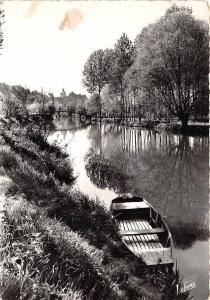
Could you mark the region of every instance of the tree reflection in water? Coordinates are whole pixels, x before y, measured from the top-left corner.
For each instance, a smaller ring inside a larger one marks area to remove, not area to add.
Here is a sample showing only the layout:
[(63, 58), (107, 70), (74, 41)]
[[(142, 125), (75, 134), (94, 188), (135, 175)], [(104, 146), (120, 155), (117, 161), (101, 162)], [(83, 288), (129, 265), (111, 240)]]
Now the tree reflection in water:
[(175, 246), (184, 249), (190, 247), (197, 240), (208, 240), (208, 138), (195, 138), (186, 136), (169, 134), (163, 133), (159, 134), (154, 132), (144, 130), (106, 125), (99, 127), (92, 127), (89, 134), (89, 138), (92, 143), (92, 148), (86, 158), (86, 169), (91, 181), (98, 187), (112, 189), (118, 194), (127, 192), (131, 192), (145, 197), (165, 218), (173, 234)]
[(108, 188), (113, 190), (117, 193), (122, 193), (126, 192), (126, 189), (128, 178), (121, 168), (121, 162), (118, 156), (118, 164), (116, 164), (116, 161), (112, 162), (111, 158), (108, 159), (101, 153), (98, 154), (91, 150), (87, 155), (85, 161), (86, 159), (86, 164), (85, 166), (87, 173), (88, 176), (93, 183), (98, 187), (102, 189)]

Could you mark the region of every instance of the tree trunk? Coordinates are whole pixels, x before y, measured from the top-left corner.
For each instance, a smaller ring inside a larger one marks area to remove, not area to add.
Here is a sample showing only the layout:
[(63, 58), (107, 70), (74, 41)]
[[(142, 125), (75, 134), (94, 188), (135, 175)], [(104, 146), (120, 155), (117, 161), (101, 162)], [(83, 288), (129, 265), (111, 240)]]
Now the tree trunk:
[(102, 118), (102, 108), (101, 95), (101, 90), (100, 87), (98, 92), (99, 94), (99, 102), (100, 100), (99, 106), (100, 104), (99, 109), (99, 116), (100, 124), (101, 126)]
[(181, 118), (182, 130), (184, 132), (187, 130), (189, 118), (185, 116)]
[(102, 121), (102, 114), (101, 109), (102, 111), (101, 106), (100, 104), (100, 113), (99, 111), (100, 115), (99, 114), (100, 121), (100, 125)]

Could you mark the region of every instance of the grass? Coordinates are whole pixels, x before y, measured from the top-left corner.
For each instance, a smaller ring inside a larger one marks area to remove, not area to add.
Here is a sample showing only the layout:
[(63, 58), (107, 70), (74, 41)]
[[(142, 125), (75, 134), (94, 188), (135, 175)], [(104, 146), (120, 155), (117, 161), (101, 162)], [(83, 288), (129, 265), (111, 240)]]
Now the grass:
[[(4, 228), (4, 236), (3, 247), (6, 248), (3, 259), (4, 271), (3, 281), (1, 285), (1, 294), (8, 299), (7, 293), (16, 293), (19, 299), (38, 299), (35, 296), (39, 299), (44, 299), (54, 295), (63, 299), (71, 296), (71, 299), (82, 299), (82, 293), (79, 288), (82, 288), (85, 295), (91, 294), (96, 300), (96, 295), (101, 295), (100, 299), (106, 296), (115, 299), (115, 294), (111, 282), (108, 280), (101, 267), (101, 262), (103, 258), (102, 252), (91, 246), (82, 238), (55, 219), (50, 219), (38, 208), (30, 204), (21, 197), (10, 197), (7, 201), (5, 209)], [(71, 287), (73, 282), (79, 287), (76, 288)]]
[(47, 175), (53, 173), (53, 176), (57, 179), (62, 183), (71, 184), (74, 182), (73, 171), (70, 161), (67, 155), (58, 150), (58, 149), (55, 145), (51, 147), (43, 139), (43, 143), (36, 143), (38, 140), (33, 137), (34, 141), (29, 138), (24, 130), (18, 129), (14, 130), (4, 130), (2, 135), (7, 145), (9, 145), (14, 151), (18, 153), (24, 158), (28, 159), (35, 169), (41, 170)]

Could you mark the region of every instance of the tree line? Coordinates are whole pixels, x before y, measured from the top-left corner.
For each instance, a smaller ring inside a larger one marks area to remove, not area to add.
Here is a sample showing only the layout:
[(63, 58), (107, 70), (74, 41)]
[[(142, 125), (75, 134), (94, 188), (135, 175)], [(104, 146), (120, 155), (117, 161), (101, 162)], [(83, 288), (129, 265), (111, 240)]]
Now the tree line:
[(174, 5), (166, 11), (164, 16), (154, 23), (146, 27), (137, 36), (133, 43), (124, 32), (112, 49), (99, 49), (92, 52), (86, 62), (83, 71), (83, 84), (87, 90), (91, 94), (87, 102), (87, 112), (99, 116), (105, 115), (109, 117), (118, 117), (122, 119), (140, 119), (143, 117), (150, 119), (169, 119), (175, 118), (181, 121), (183, 129), (187, 127), (188, 121), (192, 117), (196, 120), (204, 119), (208, 117), (208, 74), (209, 70), (208, 63), (208, 26), (206, 22), (196, 19), (192, 14), (192, 9)]
[(86, 112), (86, 103), (87, 99), (86, 95), (78, 94), (71, 92), (68, 95), (63, 88), (61, 92), (59, 97), (55, 96), (52, 92), (46, 93), (43, 91), (31, 90), (25, 87), (18, 85), (11, 86), (4, 83), (0, 83), (0, 99), (3, 105), (2, 109), (7, 117), (13, 117), (19, 115), (52, 113), (57, 112), (64, 110), (68, 112), (70, 116), (72, 113), (85, 114)]

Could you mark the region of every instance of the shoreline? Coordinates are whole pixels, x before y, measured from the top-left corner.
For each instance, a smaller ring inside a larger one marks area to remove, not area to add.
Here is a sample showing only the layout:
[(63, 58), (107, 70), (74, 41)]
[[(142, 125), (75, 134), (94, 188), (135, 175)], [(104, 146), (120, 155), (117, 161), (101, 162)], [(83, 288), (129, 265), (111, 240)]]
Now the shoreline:
[[(120, 121), (115, 119), (107, 118), (103, 118), (101, 119), (101, 120), (98, 118), (90, 120), (87, 124), (85, 121), (82, 125), (73, 127), (72, 128), (60, 129), (55, 127), (52, 131), (58, 131), (73, 130), (85, 127), (91, 125), (100, 124), (102, 125), (111, 124), (119, 126), (123, 126), (127, 128), (134, 128), (152, 130), (158, 133), (164, 132), (176, 134), (180, 134), (192, 136), (207, 136), (209, 135), (209, 131), (210, 123), (200, 122), (193, 122), (189, 123), (187, 128), (183, 131), (180, 123), (174, 122), (169, 123), (156, 121), (146, 121), (142, 122), (136, 121), (129, 121), (125, 122), (125, 120)], [(70, 116), (69, 118), (74, 120), (75, 119)], [(68, 118), (67, 116), (64, 118)]]

